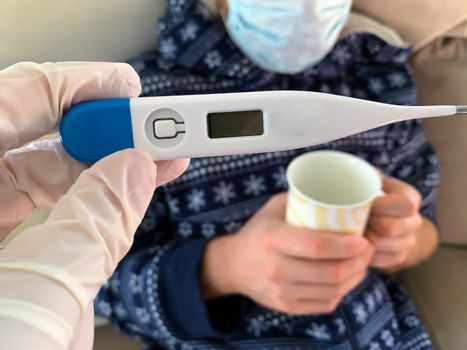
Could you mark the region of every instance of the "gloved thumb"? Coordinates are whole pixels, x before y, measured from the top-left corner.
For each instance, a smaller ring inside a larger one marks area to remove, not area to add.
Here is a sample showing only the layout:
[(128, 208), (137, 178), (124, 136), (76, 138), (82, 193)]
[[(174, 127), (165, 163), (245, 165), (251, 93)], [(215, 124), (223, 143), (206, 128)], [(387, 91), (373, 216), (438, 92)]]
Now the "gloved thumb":
[(46, 224), (52, 223), (61, 225), (69, 220), (79, 223), (76, 229), (80, 230), (89, 237), (93, 236), (100, 240), (107, 256), (103, 270), (109, 277), (118, 262), (128, 251), (133, 241), (133, 236), (143, 217), (152, 197), (156, 187), (157, 167), (148, 154), (135, 150), (125, 150), (103, 159), (81, 174), (75, 183), (69, 190), (57, 203), (51, 212)]
[(111, 275), (119, 262), (131, 247), (134, 234), (143, 217), (155, 190), (157, 166), (147, 154), (136, 150), (125, 150), (104, 158), (82, 173), (67, 193), (58, 200), (45, 223), (25, 230), (11, 241), (2, 252), (0, 256), (0, 268), (3, 267), (46, 276), (65, 287), (76, 299), (80, 305), (81, 313), (85, 311), (101, 287)]
[[(156, 186), (157, 166), (147, 154), (134, 150), (126, 150), (103, 159), (81, 174), (66, 194), (59, 199), (45, 223), (25, 230), (11, 240), (0, 253), (0, 279), (4, 288), (0, 290), (0, 302), (9, 307), (0, 314), (0, 323), (5, 320), (10, 324), (16, 322), (26, 330), (31, 337), (26, 341), (41, 349), (50, 348), (51, 343), (58, 344), (62, 349), (68, 348), (73, 336), (73, 330), (78, 324), (82, 324), (96, 294), (113, 272), (120, 260), (129, 249), (133, 241), (133, 235), (142, 218), (151, 199)], [(16, 348), (8, 345), (18, 343), (10, 337), (6, 337), (7, 348)], [(48, 344), (42, 347), (39, 343)]]
[(7, 150), (19, 148), (25, 144), (45, 135), (53, 133), (57, 130), (64, 112), (77, 103), (84, 101), (106, 98), (123, 97), (136, 97), (142, 92), (139, 77), (132, 67), (127, 64), (120, 63), (74, 62), (49, 63), (39, 64), (29, 62), (19, 63), (0, 71), (0, 114), (1, 118), (0, 127), (0, 159)]

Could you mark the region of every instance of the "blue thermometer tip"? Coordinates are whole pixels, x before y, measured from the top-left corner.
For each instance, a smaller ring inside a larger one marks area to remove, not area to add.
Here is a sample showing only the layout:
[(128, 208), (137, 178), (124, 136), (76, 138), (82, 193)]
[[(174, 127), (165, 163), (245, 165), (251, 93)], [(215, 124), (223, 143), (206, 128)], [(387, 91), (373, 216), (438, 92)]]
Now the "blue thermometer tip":
[(121, 150), (134, 147), (131, 118), (130, 102), (129, 98), (123, 98), (119, 99), (100, 100), (80, 103), (69, 110), (63, 118), (60, 127), (60, 135), (64, 148), (72, 157), (81, 162), (90, 164), (95, 162), (108, 155)]

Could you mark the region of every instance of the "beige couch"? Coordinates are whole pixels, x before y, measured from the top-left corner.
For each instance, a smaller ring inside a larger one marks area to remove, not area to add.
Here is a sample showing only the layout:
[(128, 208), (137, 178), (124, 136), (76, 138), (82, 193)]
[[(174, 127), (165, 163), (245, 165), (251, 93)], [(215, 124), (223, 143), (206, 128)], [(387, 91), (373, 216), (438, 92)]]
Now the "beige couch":
[[(426, 120), (425, 128), (429, 138), (439, 154), (441, 166), (441, 184), (438, 197), (438, 219), (440, 227), (440, 238), (443, 243), (436, 253), (430, 260), (410, 271), (403, 273), (401, 277), (413, 298), (436, 344), (438, 349), (456, 350), (467, 349), (467, 265), (467, 192), (467, 118), (462, 117)], [(412, 64), (417, 80), (421, 104), (467, 104), (467, 21), (424, 48), (413, 57)]]
[[(124, 60), (154, 47), (153, 30), (155, 19), (162, 10), (166, 0), (85, 0), (51, 1), (24, 0), (20, 1), (3, 1), (1, 6), (0, 37), (2, 48), (0, 55), (0, 69), (18, 61), (99, 60)], [(467, 244), (467, 216), (464, 212), (467, 207), (467, 119), (433, 120), (426, 124), (429, 136), (440, 154), (442, 183), (439, 200), (440, 212), (441, 238), (445, 242), (434, 256), (427, 262), (410, 271), (403, 273), (401, 277), (412, 296), (439, 350), (467, 350), (467, 251), (461, 244)], [(422, 95), (422, 103), (467, 103), (467, 44), (456, 39), (460, 34), (453, 33), (427, 47), (414, 57), (413, 62)], [(129, 349), (135, 347), (134, 343), (117, 340), (108, 328), (100, 328), (97, 333), (96, 348)], [(43, 217), (36, 212), (23, 226), (40, 221)]]

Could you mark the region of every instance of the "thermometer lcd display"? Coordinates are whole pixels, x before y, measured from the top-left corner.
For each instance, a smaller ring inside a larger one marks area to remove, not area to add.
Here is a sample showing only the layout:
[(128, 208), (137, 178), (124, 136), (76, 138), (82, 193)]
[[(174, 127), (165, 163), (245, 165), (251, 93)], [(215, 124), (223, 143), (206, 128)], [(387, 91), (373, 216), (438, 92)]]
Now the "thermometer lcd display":
[(223, 138), (234, 137), (251, 136), (262, 135), (264, 131), (263, 112), (259, 110), (253, 111), (232, 112), (212, 113), (208, 114), (209, 138)]

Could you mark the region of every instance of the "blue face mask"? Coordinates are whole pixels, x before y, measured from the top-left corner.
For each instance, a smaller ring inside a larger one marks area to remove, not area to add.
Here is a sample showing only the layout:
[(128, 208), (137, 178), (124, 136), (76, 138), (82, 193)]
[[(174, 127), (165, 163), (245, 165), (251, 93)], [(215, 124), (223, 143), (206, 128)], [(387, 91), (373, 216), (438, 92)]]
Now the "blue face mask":
[(229, 10), (226, 25), (227, 30), (231, 38), (244, 53), (254, 62), (263, 69), (279, 73), (290, 74), (298, 73), (319, 62), (332, 48), (336, 42), (341, 31), (348, 19), (352, 2), (351, 0), (229, 0)]

